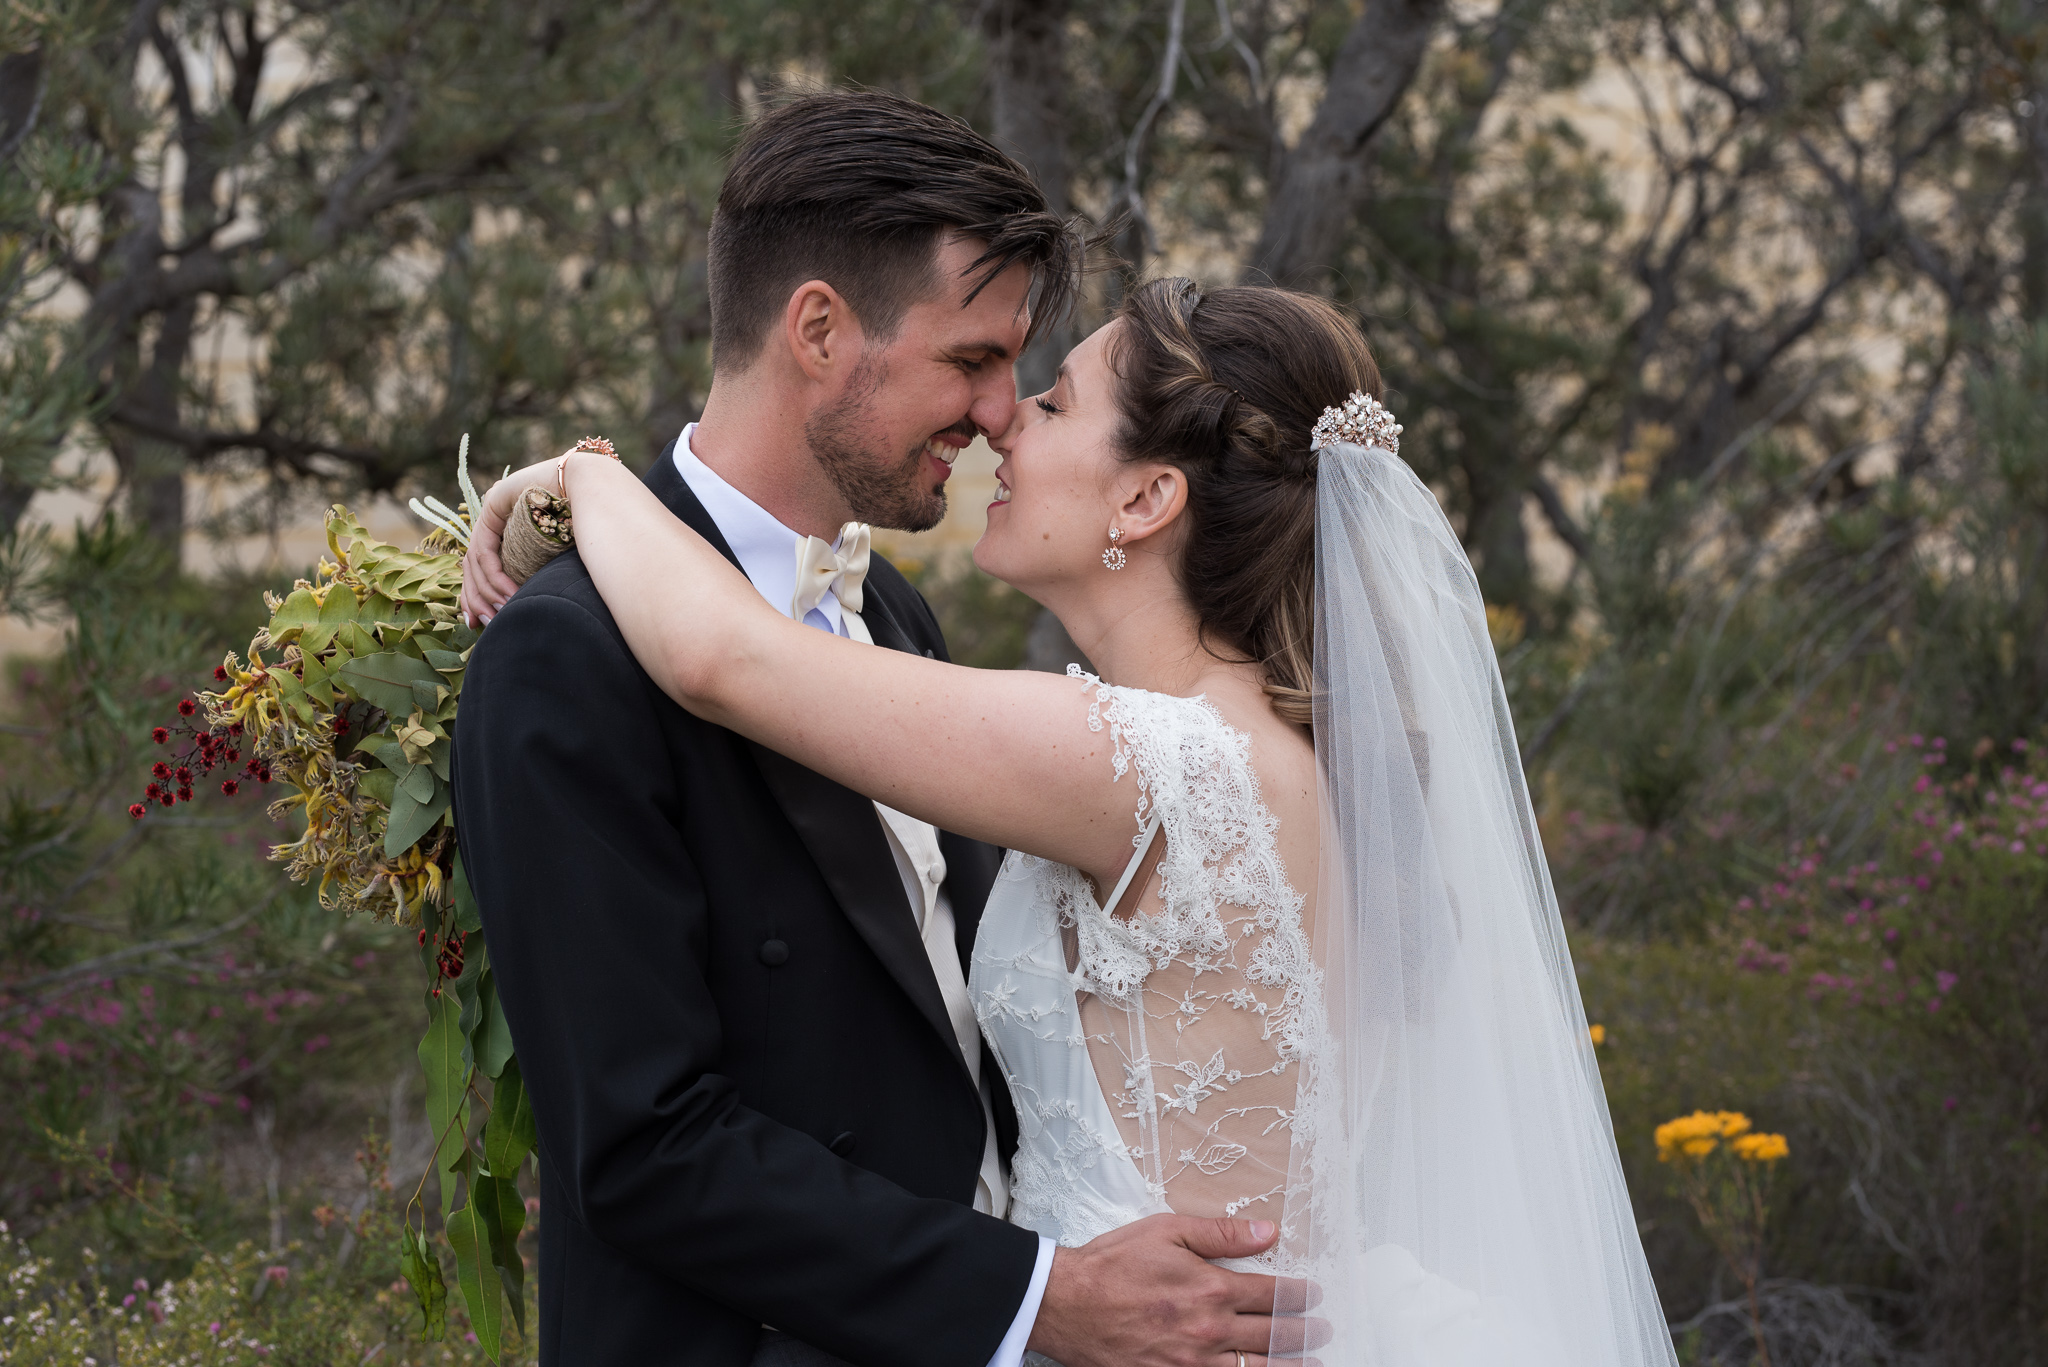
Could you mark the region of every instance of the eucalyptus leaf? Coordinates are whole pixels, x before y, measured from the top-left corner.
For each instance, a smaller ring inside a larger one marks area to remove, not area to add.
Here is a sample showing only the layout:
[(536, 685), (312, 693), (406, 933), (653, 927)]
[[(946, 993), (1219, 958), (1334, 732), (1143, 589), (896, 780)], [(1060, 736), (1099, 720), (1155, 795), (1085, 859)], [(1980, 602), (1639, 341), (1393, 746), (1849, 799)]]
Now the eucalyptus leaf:
[(422, 1335), (431, 1341), (438, 1341), (446, 1337), (445, 1311), (447, 1292), (444, 1276), (438, 1258), (409, 1225), (401, 1228), (399, 1255), (401, 1274), (413, 1289), (423, 1315)]
[(410, 796), (417, 803), (427, 805), (433, 802), (436, 789), (435, 778), (431, 765), (409, 765), (401, 769), (390, 765), (399, 776), (399, 788)]
[(431, 1132), (437, 1141), (434, 1168), (441, 1185), (443, 1213), (452, 1205), (456, 1183), (444, 1171), (467, 1151), (466, 1104), (469, 1070), (462, 1061), (465, 1041), (460, 1028), (460, 1005), (454, 993), (446, 991), (427, 997), (429, 1025), (417, 1051), (426, 1080), (426, 1113)]
[(303, 686), (307, 696), (327, 707), (332, 708), (335, 702), (334, 690), (331, 682), (332, 667), (324, 664), (310, 652), (303, 656), (301, 667), (303, 679)]
[(425, 683), (431, 689), (439, 684), (440, 676), (426, 663), (411, 656), (387, 650), (353, 659), (338, 672), (339, 679), (358, 696), (396, 717), (407, 716), (416, 706), (412, 684)]
[(452, 673), (461, 671), (467, 662), (463, 654), (449, 650), (429, 648), (424, 651), (424, 657), (427, 663), (442, 673)]
[(384, 848), (387, 858), (396, 858), (426, 835), (448, 810), (449, 796), (445, 785), (437, 785), (433, 802), (423, 804), (414, 799), (409, 791), (401, 788), (396, 791), (391, 802)]
[(477, 1069), (486, 1076), (496, 1078), (513, 1055), (513, 1044), (496, 988), (494, 976), (486, 973), (479, 985), (477, 1019), (471, 1032), (472, 1052)]
[(396, 775), (388, 769), (377, 767), (368, 767), (357, 776), (358, 789), (388, 809), (393, 805), (396, 786)]
[(296, 634), (319, 620), (320, 606), (309, 589), (297, 588), (288, 595), (270, 621), (268, 633), (273, 643), (283, 646), (296, 638)]
[(344, 584), (338, 584), (329, 589), (317, 619), (321, 624), (338, 627), (342, 622), (354, 620), (359, 606), (353, 592)]
[(479, 1178), (473, 1185), (470, 1203), (481, 1214), (489, 1242), (488, 1247), (516, 1321), (524, 1331), (523, 1302), (524, 1265), (516, 1246), (525, 1221), (525, 1204), (512, 1179), (493, 1174)]
[(506, 1179), (516, 1178), (520, 1166), (537, 1145), (537, 1132), (529, 1095), (524, 1088), (516, 1057), (508, 1057), (494, 1084), (491, 1101), (491, 1113), (486, 1123), (483, 1140), (487, 1165), (493, 1174)]
[(455, 857), (452, 876), (453, 901), (456, 914), (456, 925), (466, 934), (482, 930), (480, 909), (468, 878), (459, 850)]
[(483, 1214), (474, 1198), (446, 1218), (446, 1234), (455, 1253), (459, 1285), (469, 1312), (471, 1327), (485, 1353), (494, 1360), (501, 1358), (504, 1314), (501, 1279), (491, 1270), (490, 1241)]

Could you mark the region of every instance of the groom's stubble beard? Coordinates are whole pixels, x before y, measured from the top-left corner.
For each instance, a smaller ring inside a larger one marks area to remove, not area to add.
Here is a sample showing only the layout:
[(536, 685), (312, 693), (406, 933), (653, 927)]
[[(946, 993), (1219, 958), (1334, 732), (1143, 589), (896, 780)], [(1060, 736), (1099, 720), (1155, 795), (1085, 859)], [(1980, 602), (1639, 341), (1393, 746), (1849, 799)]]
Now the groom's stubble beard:
[(948, 506), (943, 486), (931, 487), (924, 472), (925, 443), (921, 441), (899, 460), (880, 451), (871, 435), (872, 399), (887, 379), (887, 366), (878, 356), (864, 354), (839, 401), (808, 418), (804, 433), (809, 450), (856, 519), (883, 528), (913, 532), (925, 531), (941, 522)]

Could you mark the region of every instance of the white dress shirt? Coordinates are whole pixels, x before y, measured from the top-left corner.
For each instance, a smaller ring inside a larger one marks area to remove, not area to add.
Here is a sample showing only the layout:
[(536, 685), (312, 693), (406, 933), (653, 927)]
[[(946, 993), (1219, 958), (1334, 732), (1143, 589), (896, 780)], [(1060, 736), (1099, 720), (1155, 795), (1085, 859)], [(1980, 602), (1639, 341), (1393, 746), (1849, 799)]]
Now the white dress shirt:
[[(955, 920), (944, 885), (946, 865), (934, 827), (879, 803), (874, 804), (932, 967), (961, 1053), (979, 1090), (981, 1039), (955, 944)], [(674, 449), (677, 469), (726, 540), (747, 577), (770, 605), (788, 615), (796, 584), (796, 550), (802, 538), (704, 464), (691, 449), (695, 423), (686, 426)], [(1019, 1367), (1048, 1279), (1055, 1244), (1042, 1235), (1035, 1269), (1019, 1313), (988, 1367)], [(1007, 1212), (1008, 1195), (996, 1148), (993, 1117), (985, 1094), (982, 1099), (985, 1143), (973, 1208), (1000, 1218)], [(845, 609), (829, 590), (817, 606), (805, 614), (804, 624), (842, 636), (848, 635)]]

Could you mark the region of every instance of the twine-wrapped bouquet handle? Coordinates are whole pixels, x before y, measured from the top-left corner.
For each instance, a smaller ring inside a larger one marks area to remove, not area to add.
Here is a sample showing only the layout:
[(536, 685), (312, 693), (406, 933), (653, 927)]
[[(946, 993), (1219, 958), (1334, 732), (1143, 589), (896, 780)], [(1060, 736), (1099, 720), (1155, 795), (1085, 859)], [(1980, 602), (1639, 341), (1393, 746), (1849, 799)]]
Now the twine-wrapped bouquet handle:
[[(521, 585), (551, 560), (574, 546), (571, 510), (565, 491), (553, 491), (538, 485), (524, 491), (508, 515), (499, 555), (506, 574)], [(571, 452), (590, 452), (618, 458), (615, 448), (603, 437), (587, 437), (578, 442)]]

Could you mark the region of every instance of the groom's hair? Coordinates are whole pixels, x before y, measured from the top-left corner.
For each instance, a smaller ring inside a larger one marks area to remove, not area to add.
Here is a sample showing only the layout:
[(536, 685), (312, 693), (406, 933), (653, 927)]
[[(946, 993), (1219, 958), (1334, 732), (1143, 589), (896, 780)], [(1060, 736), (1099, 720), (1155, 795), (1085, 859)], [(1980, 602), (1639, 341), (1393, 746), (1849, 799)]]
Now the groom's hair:
[(947, 231), (980, 241), (985, 248), (968, 270), (969, 302), (994, 278), (1020, 263), (1033, 271), (1032, 333), (1064, 316), (1073, 303), (1087, 246), (1075, 223), (1051, 211), (1030, 173), (963, 122), (909, 99), (874, 91), (837, 91), (800, 96), (763, 114), (743, 134), (723, 185), (710, 232), (708, 281), (715, 369), (736, 374), (755, 360), (794, 287), (811, 278), (827, 281), (845, 298), (869, 339), (893, 341), (908, 308), (940, 290), (936, 254)]

